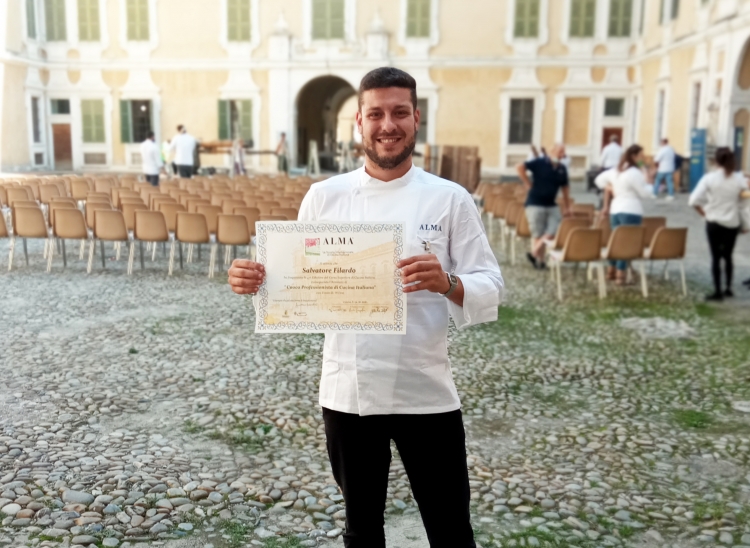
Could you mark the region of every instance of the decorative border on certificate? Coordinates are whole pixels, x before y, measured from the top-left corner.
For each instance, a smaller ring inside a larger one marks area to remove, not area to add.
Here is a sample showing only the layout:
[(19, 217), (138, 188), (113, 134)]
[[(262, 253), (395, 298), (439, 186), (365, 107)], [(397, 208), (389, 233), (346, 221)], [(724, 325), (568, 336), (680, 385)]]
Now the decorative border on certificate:
[[(256, 305), (256, 332), (321, 332), (405, 334), (406, 313), (405, 306), (406, 301), (400, 277), (396, 267), (403, 252), (403, 239), (404, 225), (400, 223), (343, 223), (280, 221), (264, 221), (256, 223), (257, 262), (267, 265), (266, 247), (269, 233), (293, 233), (314, 235), (323, 232), (342, 234), (393, 232), (394, 250), (393, 262), (395, 291), (393, 296), (395, 308), (392, 322), (323, 322), (281, 321), (270, 324), (266, 322), (268, 302), (268, 294), (265, 282), (258, 290)], [(320, 243), (316, 238), (305, 238), (305, 255), (320, 255)]]

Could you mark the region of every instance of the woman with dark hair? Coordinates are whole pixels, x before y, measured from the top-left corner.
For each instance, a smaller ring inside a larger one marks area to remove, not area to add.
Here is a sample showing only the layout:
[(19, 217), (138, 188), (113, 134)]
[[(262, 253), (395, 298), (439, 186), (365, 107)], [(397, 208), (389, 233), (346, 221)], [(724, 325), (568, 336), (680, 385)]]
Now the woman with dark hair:
[[(623, 154), (618, 166), (603, 172), (595, 180), (597, 186), (605, 191), (604, 202), (602, 214), (609, 213), (611, 226), (614, 231), (618, 226), (631, 225), (641, 226), (644, 212), (642, 199), (653, 199), (653, 186), (649, 185), (642, 169), (644, 158), (643, 148), (639, 145), (633, 143)], [(628, 263), (624, 261), (611, 261), (607, 276), (611, 280), (616, 280), (618, 285), (626, 285)]]
[[(748, 189), (748, 181), (741, 173), (735, 172), (735, 154), (729, 147), (721, 147), (716, 150), (715, 161), (719, 168), (705, 175), (699, 182), (689, 199), (689, 205), (695, 208), (701, 216), (706, 218), (706, 228), (712, 259), (712, 273), (715, 290), (713, 294), (709, 295), (706, 300), (719, 301), (726, 297), (733, 297), (732, 287), (733, 267), (733, 251), (741, 226), (740, 208), (742, 192)], [(724, 262), (726, 289), (722, 292), (721, 275), (721, 260)]]

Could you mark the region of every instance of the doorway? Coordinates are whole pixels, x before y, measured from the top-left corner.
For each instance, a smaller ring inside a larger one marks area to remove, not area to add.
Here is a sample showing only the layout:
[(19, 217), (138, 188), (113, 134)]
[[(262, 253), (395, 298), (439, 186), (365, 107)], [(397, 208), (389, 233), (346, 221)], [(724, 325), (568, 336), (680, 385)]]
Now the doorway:
[(334, 170), (338, 147), (339, 114), (347, 100), (356, 95), (356, 91), (347, 81), (335, 76), (323, 76), (310, 81), (302, 88), (297, 98), (297, 162), (301, 167), (308, 163), (308, 151), (310, 141), (316, 140), (320, 158), (321, 168), (325, 170)]
[(64, 171), (69, 171), (73, 170), (72, 157), (71, 124), (52, 124), (53, 143), (54, 153), (54, 166), (55, 170)]
[(618, 142), (622, 147), (623, 143), (623, 128), (617, 127), (610, 127), (608, 128), (603, 128), (602, 137), (602, 143), (601, 147), (603, 148), (610, 143), (611, 138), (614, 134), (618, 139)]

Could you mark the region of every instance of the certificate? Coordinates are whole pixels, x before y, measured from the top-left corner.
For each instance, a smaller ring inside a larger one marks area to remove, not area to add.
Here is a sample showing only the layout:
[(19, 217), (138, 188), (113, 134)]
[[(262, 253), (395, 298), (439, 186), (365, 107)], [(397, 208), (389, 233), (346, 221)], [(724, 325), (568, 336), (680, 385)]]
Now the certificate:
[(257, 261), (265, 266), (266, 280), (260, 288), (256, 301), (256, 333), (287, 333), (340, 332), (366, 334), (385, 334), (404, 335), (406, 330), (406, 300), (397, 268), (403, 249), (403, 224), (300, 222), (266, 221), (256, 223)]

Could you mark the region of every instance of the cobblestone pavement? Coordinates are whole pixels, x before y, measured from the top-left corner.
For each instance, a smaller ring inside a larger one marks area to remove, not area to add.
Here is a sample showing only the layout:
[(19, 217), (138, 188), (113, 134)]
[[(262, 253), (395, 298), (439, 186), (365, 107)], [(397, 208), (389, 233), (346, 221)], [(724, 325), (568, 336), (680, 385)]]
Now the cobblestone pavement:
[[(87, 277), (83, 263), (71, 260), (65, 273), (57, 263), (52, 274), (45, 274), (39, 244), (30, 244), (31, 266), (0, 274), (0, 512), (0, 542), (12, 546), (145, 546), (156, 542), (169, 547), (312, 546), (340, 543), (344, 507), (327, 462), (317, 394), (322, 336), (259, 336), (252, 333), (253, 314), (249, 300), (230, 294), (225, 278), (206, 279), (207, 257), (168, 280), (163, 257), (128, 279), (123, 261), (112, 261)], [(681, 299), (673, 282), (654, 282), (654, 298), (645, 302), (634, 288), (614, 289), (603, 304), (581, 275), (566, 271), (567, 300), (557, 305), (548, 273), (532, 271), (527, 265), (510, 266), (498, 250), (509, 291), (498, 322), (451, 334), (452, 367), (465, 409), (475, 528), (481, 546), (667, 546), (683, 548), (706, 543), (750, 547), (750, 403), (750, 331), (747, 324), (728, 321), (718, 308), (698, 303), (704, 280), (692, 269), (691, 299)], [(394, 450), (387, 504), (392, 546), (425, 547), (405, 471)], [(7, 257), (7, 244), (0, 241), (0, 256)]]

